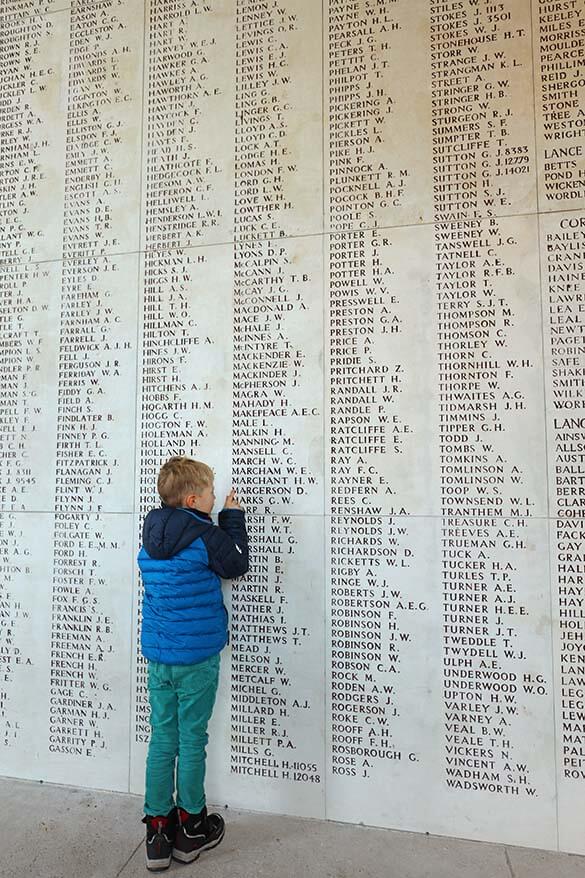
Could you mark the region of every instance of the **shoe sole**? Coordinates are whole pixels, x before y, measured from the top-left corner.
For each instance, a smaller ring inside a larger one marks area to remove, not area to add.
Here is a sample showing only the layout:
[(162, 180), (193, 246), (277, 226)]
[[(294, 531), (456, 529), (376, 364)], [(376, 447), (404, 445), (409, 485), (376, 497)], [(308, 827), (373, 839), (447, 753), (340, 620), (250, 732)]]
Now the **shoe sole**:
[(225, 832), (225, 826), (222, 833), (219, 838), (191, 852), (183, 852), (173, 848), (172, 858), (178, 862), (185, 864), (191, 863), (198, 859), (201, 853), (212, 849), (218, 846), (224, 838)]
[(168, 859), (163, 860), (161, 859), (154, 860), (150, 860), (146, 856), (146, 866), (149, 871), (161, 871), (166, 869), (170, 867), (172, 859), (172, 855), (169, 855)]

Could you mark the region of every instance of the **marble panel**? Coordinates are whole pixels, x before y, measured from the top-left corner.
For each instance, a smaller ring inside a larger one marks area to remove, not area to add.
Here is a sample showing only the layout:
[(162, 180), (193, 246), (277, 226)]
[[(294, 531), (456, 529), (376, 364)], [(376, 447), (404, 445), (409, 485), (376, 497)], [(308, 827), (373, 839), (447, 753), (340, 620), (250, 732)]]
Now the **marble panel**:
[(435, 285), (438, 308), (438, 376), (440, 408), (438, 429), (441, 460), (439, 487), (442, 514), (547, 516), (545, 417), (543, 399), (543, 361), (538, 258), (538, 230), (535, 216), (492, 218), (468, 224), (435, 224)]
[(472, 221), (468, 224), (442, 223), (418, 229), (410, 228), (342, 233), (329, 236), (328, 289), (328, 408), (326, 413), (330, 508), (333, 515), (359, 511), (377, 514), (424, 515), (446, 513), (478, 492), (498, 495), (493, 503), (506, 511), (501, 494), (527, 492), (531, 514), (546, 515), (545, 436), (537, 222), (532, 216)]
[(327, 816), (332, 819), (552, 848), (556, 843), (556, 794), (548, 557), (546, 520), (522, 518), (503, 521), (382, 517), (369, 523), (332, 518), (330, 551), (331, 587), (328, 602), (328, 735)]
[(59, 710), (49, 696), (49, 676), (57, 659), (52, 657), (49, 633), (51, 614), (51, 592), (47, 584), (47, 559), (51, 557), (53, 545), (53, 516), (48, 514), (8, 512), (0, 512), (0, 740), (0, 774), (35, 779), (45, 777), (48, 755), (46, 729), (52, 715)]
[[(2, 46), (2, 64), (0, 68), (0, 91), (2, 98), (0, 113), (3, 135), (1, 155), (2, 179), (0, 186), (0, 263), (14, 264), (60, 258), (62, 250), (65, 171), (63, 159), (66, 144), (69, 35), (69, 16), (65, 11), (48, 16), (31, 14), (26, 17), (0, 17), (0, 42)], [(48, 3), (17, 4), (31, 7), (34, 12)]]
[(428, 490), (438, 476), (439, 459), (436, 426), (438, 421), (436, 305), (434, 291), (433, 228), (429, 225), (420, 228), (382, 229), (333, 233), (326, 238), (326, 401), (325, 432), (328, 467), (326, 489), (326, 509), (333, 514), (435, 514), (439, 511), (438, 496)]
[(136, 478), (136, 507), (142, 514), (159, 502), (156, 490), (156, 479), (161, 466), (170, 456), (187, 455), (206, 462), (216, 471), (216, 494), (220, 502), (231, 487), (232, 348), (228, 341), (231, 335), (233, 267), (233, 245), (149, 252), (142, 256), (138, 359), (142, 367), (138, 378)]
[(583, 583), (585, 526), (584, 476), (585, 470), (585, 382), (583, 377), (585, 360), (585, 324), (584, 313), (585, 276), (581, 270), (585, 257), (585, 216), (582, 211), (565, 210), (540, 216), (543, 333), (545, 349), (546, 377), (545, 391), (548, 435), (548, 470), (549, 480), (551, 569), (554, 657), (556, 689), (556, 758), (559, 792), (559, 843), (561, 850), (584, 853), (583, 837), (576, 818), (585, 801), (585, 718), (583, 696), (585, 689), (585, 588)]
[(541, 215), (540, 220), (542, 299), (542, 317), (546, 379), (545, 392), (548, 434), (550, 515), (566, 518), (581, 517), (585, 514), (582, 482), (585, 421), (583, 417), (585, 412), (585, 273), (581, 270), (585, 264), (585, 213), (568, 211)]
[(148, 250), (184, 249), (194, 246), (233, 240), (235, 93), (234, 75), (225, 76), (225, 59), (234, 57), (235, 25), (234, 4), (226, 0), (213, 0), (199, 5), (183, 0), (175, 4), (171, 13), (165, 0), (149, 0), (146, 4), (146, 49), (144, 77), (143, 161), (141, 248)]
[(135, 420), (137, 368), (137, 329), (139, 262), (138, 254), (79, 258), (62, 262), (58, 379), (55, 485), (55, 510), (61, 512), (134, 512), (134, 490)]
[(255, 514), (323, 514), (323, 287), (323, 264), (322, 241), (314, 237), (274, 241), (236, 242), (234, 253), (233, 345), (233, 480), (247, 510)]
[(38, 511), (53, 510), (55, 495), (58, 351), (61, 265), (57, 262), (13, 264), (0, 264), (0, 360), (2, 372), (2, 392), (0, 396), (0, 421), (2, 429), (2, 448), (0, 452), (0, 509)]
[(144, 0), (131, 0), (115, 5), (107, 0), (97, 0), (89, 4), (73, 4), (69, 16), (69, 76), (65, 82), (67, 119), (66, 128), (63, 246), (63, 256), (69, 258), (135, 251), (139, 248), (140, 233), (141, 149), (142, 145)]
[(548, 521), (519, 514), (490, 522), (487, 517), (470, 523), (467, 519), (443, 519), (442, 550), (443, 591), (448, 618), (444, 628), (444, 694), (445, 698), (443, 780), (437, 818), (437, 832), (536, 847), (555, 848), (557, 827), (556, 795), (557, 789), (554, 765), (554, 682), (552, 655)]
[(431, 17), (425, 4), (398, 0), (392, 3), (373, 4), (363, 0), (349, 4), (335, 0), (324, 3), (324, 39), (325, 227), (333, 232), (381, 228), (429, 222), (433, 215), (432, 188), (432, 131), (428, 123), (431, 113), (431, 96), (429, 84), (431, 76), (430, 49)]
[(431, 24), (430, 55), (431, 64), (433, 196), (435, 221), (446, 221), (535, 212), (537, 208), (537, 171), (535, 147), (531, 20), (531, 1), (527, 0), (483, 5), (465, 0), (460, 6), (452, 7), (432, 3), (430, 9)]
[(243, 0), (236, 0), (235, 9), (235, 164), (234, 230), (236, 241), (314, 234), (323, 230), (323, 150), (322, 23), (321, 6), (312, 0), (289, 0), (285, 3), (251, 4)]
[(124, 791), (128, 788), (130, 726), (132, 592), (133, 588), (133, 516), (89, 513), (56, 513), (54, 526), (53, 571), (50, 620), (45, 629), (50, 642), (50, 667), (48, 671), (49, 699), (55, 710), (47, 712), (41, 735), (43, 778), (55, 783), (75, 783), (82, 786)]
[(435, 810), (441, 782), (443, 698), (441, 657), (443, 597), (435, 568), (440, 557), (441, 519), (355, 514), (351, 516), (332, 516), (328, 524), (327, 579), (327, 773), (326, 814), (329, 819), (405, 828), (428, 824)]
[(550, 520), (552, 603), (556, 721), (556, 759), (558, 790), (558, 820), (559, 846), (562, 851), (585, 854), (585, 845), (579, 817), (585, 804), (585, 587), (583, 583), (585, 534), (585, 516), (576, 516)]
[(571, 2), (566, 6), (555, 10), (543, 0), (533, 2), (533, 35), (535, 98), (535, 118), (538, 164), (539, 211), (582, 210), (585, 206), (585, 123), (585, 91), (583, 87), (583, 59), (579, 41), (585, 24), (585, 12), (579, 2)]

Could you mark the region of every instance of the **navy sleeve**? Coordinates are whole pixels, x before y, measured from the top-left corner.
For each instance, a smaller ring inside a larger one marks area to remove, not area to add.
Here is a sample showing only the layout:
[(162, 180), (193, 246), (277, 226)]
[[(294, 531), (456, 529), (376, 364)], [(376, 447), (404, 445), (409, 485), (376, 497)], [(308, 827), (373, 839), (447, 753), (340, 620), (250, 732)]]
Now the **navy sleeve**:
[(248, 541), (243, 510), (237, 509), (223, 509), (218, 516), (219, 526), (209, 528), (202, 536), (207, 548), (209, 565), (211, 569), (224, 579), (230, 579), (244, 575), (249, 569)]

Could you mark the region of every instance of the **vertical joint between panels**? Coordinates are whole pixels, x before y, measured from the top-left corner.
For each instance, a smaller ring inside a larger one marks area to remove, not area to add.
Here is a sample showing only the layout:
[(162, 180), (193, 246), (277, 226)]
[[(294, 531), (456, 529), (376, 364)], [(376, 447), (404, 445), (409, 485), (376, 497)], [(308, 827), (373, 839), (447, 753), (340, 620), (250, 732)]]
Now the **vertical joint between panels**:
[(323, 756), (323, 815), (326, 820), (328, 814), (327, 795), (328, 757), (328, 717), (330, 713), (327, 686), (327, 669), (329, 654), (327, 617), (328, 613), (328, 599), (329, 581), (327, 560), (328, 556), (328, 538), (329, 518), (327, 514), (328, 492), (328, 465), (326, 425), (328, 421), (325, 416), (328, 409), (329, 364), (328, 345), (328, 316), (329, 312), (327, 280), (328, 274), (328, 237), (326, 233), (326, 220), (327, 212), (325, 183), (327, 174), (325, 141), (326, 103), (325, 96), (326, 56), (325, 49), (327, 14), (327, 0), (321, 1), (321, 82), (322, 186), (322, 295), (323, 330), (322, 340), (323, 350), (323, 400), (322, 404), (323, 440), (323, 613)]
[[(139, 514), (141, 445), (141, 426), (139, 422), (139, 401), (142, 391), (142, 382), (140, 378), (141, 350), (141, 340), (143, 328), (143, 298), (141, 294), (142, 263), (146, 261), (146, 253), (142, 248), (142, 230), (145, 224), (144, 201), (144, 173), (145, 153), (144, 133), (148, 122), (146, 104), (148, 68), (147, 63), (147, 16), (149, 0), (143, 0), (142, 30), (142, 42), (141, 111), (140, 118), (140, 146), (139, 153), (140, 167), (138, 193), (139, 215), (139, 250), (137, 256), (136, 297), (137, 306), (135, 343), (136, 355), (135, 394), (135, 411), (134, 415), (135, 437), (133, 470), (134, 474), (132, 528), (131, 545), (133, 545), (136, 534), (134, 529)], [(131, 628), (130, 635), (130, 691), (128, 757), (128, 792), (131, 789), (132, 755), (132, 738), (133, 732), (135, 679), (133, 681), (133, 671), (137, 649), (138, 634), (137, 630), (138, 612), (138, 575), (133, 551), (132, 556)]]
[(539, 0), (529, 0), (530, 14), (531, 46), (532, 99), (535, 172), (537, 254), (538, 256), (538, 278), (541, 321), (542, 396), (544, 412), (544, 456), (545, 462), (547, 541), (549, 604), (550, 626), (551, 676), (552, 700), (553, 739), (555, 804), (556, 814), (556, 846), (560, 849), (559, 802), (559, 776), (558, 753), (557, 694), (555, 664), (555, 618), (553, 593), (552, 538), (552, 524), (551, 515), (549, 438), (548, 421), (548, 402), (546, 368), (547, 361), (545, 333), (544, 329), (546, 313), (543, 289), (540, 195), (536, 92), (537, 49), (535, 39), (534, 4)]

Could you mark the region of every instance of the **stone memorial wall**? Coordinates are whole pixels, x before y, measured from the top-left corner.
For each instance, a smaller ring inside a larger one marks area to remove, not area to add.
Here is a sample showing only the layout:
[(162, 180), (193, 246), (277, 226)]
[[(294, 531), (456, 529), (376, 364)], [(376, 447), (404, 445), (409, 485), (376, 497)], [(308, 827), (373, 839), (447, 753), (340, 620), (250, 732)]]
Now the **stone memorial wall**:
[(155, 502), (156, 471), (168, 456), (186, 453), (213, 465), (220, 497), (233, 483), (248, 513), (253, 564), (247, 577), (224, 585), (232, 626), (209, 748), (208, 795), (213, 803), (585, 853), (585, 99), (585, 1), (569, 0), (176, 0), (0, 0), (0, 773), (140, 794), (149, 732), (145, 666), (139, 652), (140, 584), (135, 564), (142, 518)]

